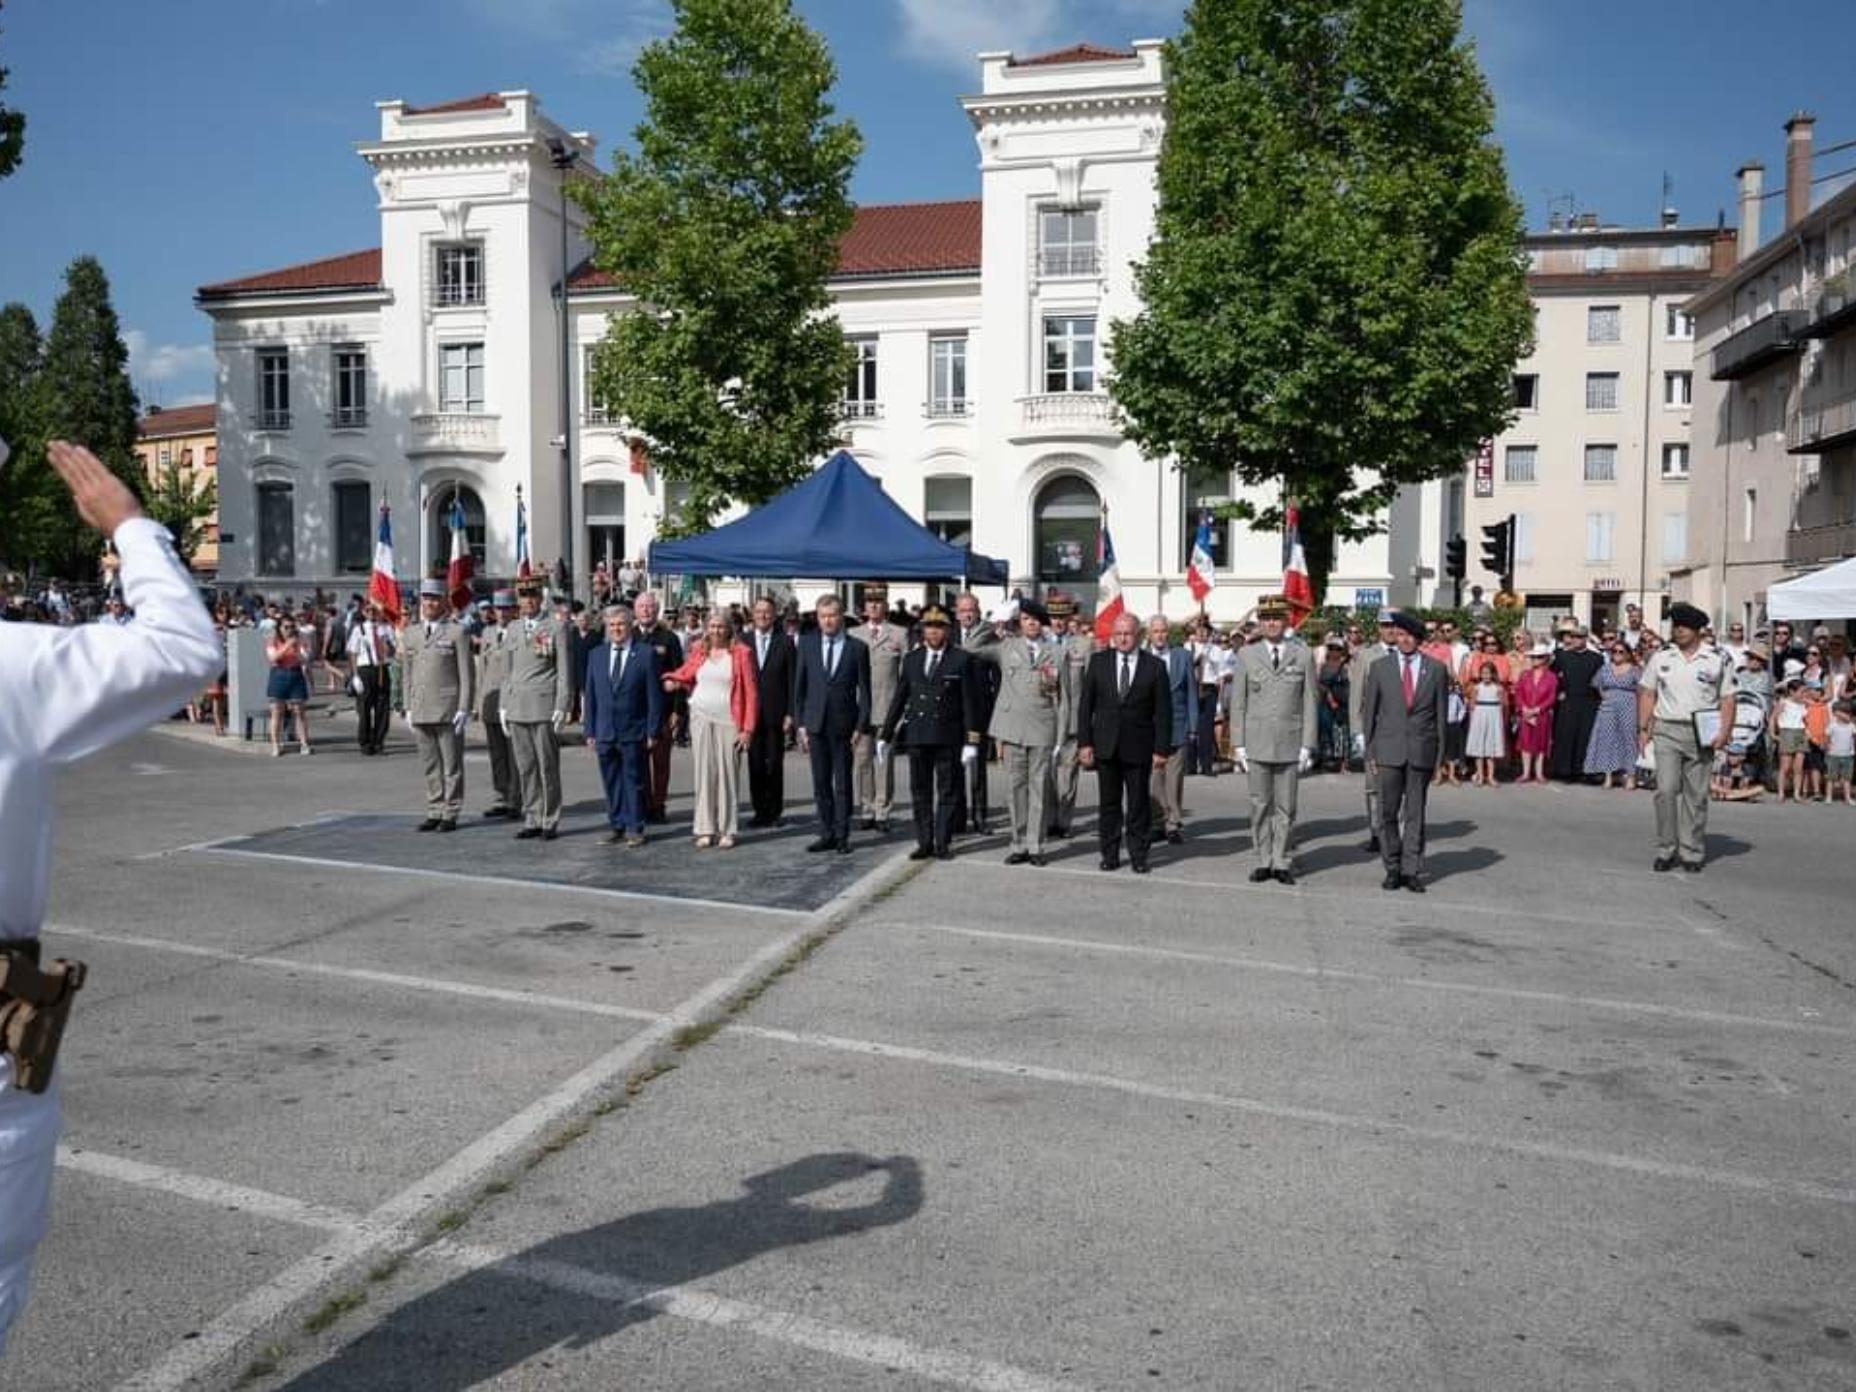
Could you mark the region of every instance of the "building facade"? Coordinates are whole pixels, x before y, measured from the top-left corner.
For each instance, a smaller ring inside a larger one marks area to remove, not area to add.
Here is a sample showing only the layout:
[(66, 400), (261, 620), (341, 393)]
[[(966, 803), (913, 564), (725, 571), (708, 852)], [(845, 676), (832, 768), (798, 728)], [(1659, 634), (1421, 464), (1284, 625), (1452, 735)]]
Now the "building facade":
[(1683, 306), (1732, 265), (1733, 234), (1716, 228), (1680, 226), (1672, 210), (1659, 227), (1631, 229), (1602, 225), (1594, 215), (1562, 219), (1525, 239), (1536, 328), (1533, 350), (1515, 369), (1515, 421), (1473, 463), (1465, 478), (1443, 486), (1441, 533), (1466, 538), (1469, 582), (1494, 594), (1499, 582), (1481, 563), (1482, 528), (1515, 517), (1514, 583), (1534, 627), (1566, 614), (1618, 623), (1625, 604), (1640, 604), (1652, 623), (1659, 617), (1675, 571), (1688, 560), (1694, 328)]
[(1763, 622), (1768, 587), (1856, 553), (1856, 188), (1844, 189), (1813, 210), (1810, 206), (1813, 119), (1802, 112), (1788, 121), (1784, 228), (1762, 246), (1759, 210), (1765, 198), (1762, 169), (1754, 163), (1742, 167), (1740, 258), (1729, 274), (1690, 302), (1697, 333), (1697, 436), (1692, 483), (1695, 538), (1691, 568), (1677, 580), (1679, 593), (1701, 606), (1754, 627)]
[[(151, 408), (140, 418), (135, 449), (145, 478), (155, 486), (174, 468), (181, 485), (196, 493), (218, 480), (216, 406), (210, 404), (171, 408)], [(205, 519), (204, 537), (190, 562), (195, 574), (206, 578), (217, 574), (219, 542), (217, 512)]]
[[(589, 156), (594, 140), (549, 122), (531, 94), (514, 90), (423, 109), (383, 102), (379, 139), (362, 145), (379, 197), (381, 248), (201, 288), (197, 302), (214, 320), (222, 449), (223, 578), (275, 589), (342, 588), (369, 569), (376, 507), (393, 506), (397, 558), (407, 579), (443, 562), (445, 515), (460, 501), (481, 575), (513, 572), (517, 487), (528, 505), (533, 558), (550, 562), (570, 526), (580, 588), (596, 563), (642, 556), (675, 495), (628, 428), (586, 395), (588, 356), (629, 299), (588, 260), (579, 210), (566, 204), (569, 410), (574, 479), (563, 490), (556, 288), (563, 274), (560, 148)], [(1181, 616), (1196, 610), (1183, 574), (1200, 513), (1234, 496), (1232, 479), (1185, 477), (1167, 461), (1148, 460), (1121, 434), (1104, 379), (1110, 324), (1137, 312), (1132, 269), (1153, 233), (1155, 163), (1164, 126), (1161, 43), (1143, 40), (1125, 51), (1079, 47), (1033, 57), (981, 54), (979, 93), (961, 101), (978, 145), (981, 190), (975, 200), (860, 208), (831, 288), (837, 313), (858, 357), (844, 395), (844, 444), (905, 509), (943, 536), (1008, 561), (1014, 586), (1063, 588), (1092, 600), (1105, 518), (1131, 607)], [(1206, 607), (1220, 619), (1238, 618), (1281, 580), (1280, 538), (1221, 523), (1214, 530), (1219, 582)], [(1412, 598), (1410, 572), (1385, 536), (1341, 548), (1328, 594), (1338, 604)]]

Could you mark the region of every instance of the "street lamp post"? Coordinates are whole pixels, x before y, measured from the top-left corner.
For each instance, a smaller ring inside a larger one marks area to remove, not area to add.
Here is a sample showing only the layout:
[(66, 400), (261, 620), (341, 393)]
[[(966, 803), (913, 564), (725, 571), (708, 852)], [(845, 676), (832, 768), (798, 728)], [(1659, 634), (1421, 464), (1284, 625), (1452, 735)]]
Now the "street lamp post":
[(560, 561), (566, 572), (568, 593), (574, 597), (578, 595), (578, 573), (574, 560), (574, 483), (571, 408), (571, 356), (568, 285), (570, 271), (567, 178), (578, 157), (578, 150), (556, 136), (548, 141), (551, 161), (560, 178), (560, 274), (558, 291), (560, 344), (561, 524)]

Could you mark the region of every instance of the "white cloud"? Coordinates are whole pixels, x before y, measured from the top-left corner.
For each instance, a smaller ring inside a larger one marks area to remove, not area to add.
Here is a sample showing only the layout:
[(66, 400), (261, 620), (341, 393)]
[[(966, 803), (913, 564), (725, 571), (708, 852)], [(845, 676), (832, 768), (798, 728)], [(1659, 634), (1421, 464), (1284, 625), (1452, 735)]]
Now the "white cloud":
[(132, 378), (138, 381), (160, 383), (211, 371), (214, 365), (213, 348), (207, 344), (151, 344), (146, 333), (136, 328), (124, 332), (124, 342), (129, 354), (129, 368)]
[(670, 0), (468, 0), (469, 8), (483, 21), (534, 38), (559, 49), (577, 71), (593, 73), (627, 74), (641, 47), (672, 32)]
[(969, 75), (975, 72), (975, 54), (986, 51), (1009, 50), (1023, 54), (1058, 44), (1056, 36), (1066, 17), (1062, 0), (1018, 0), (1015, 4), (1002, 0), (897, 0), (902, 24), (902, 45), (908, 55), (958, 68)]

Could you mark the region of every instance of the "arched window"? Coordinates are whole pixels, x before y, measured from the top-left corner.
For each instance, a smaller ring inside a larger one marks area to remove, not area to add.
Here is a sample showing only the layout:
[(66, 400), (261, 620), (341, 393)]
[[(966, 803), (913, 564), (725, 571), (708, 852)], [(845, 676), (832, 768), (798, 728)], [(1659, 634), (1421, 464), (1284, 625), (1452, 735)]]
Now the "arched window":
[(1036, 578), (1040, 587), (1056, 585), (1071, 593), (1091, 594), (1099, 572), (1099, 542), (1101, 522), (1101, 501), (1095, 489), (1084, 477), (1062, 474), (1046, 483), (1037, 496), (1034, 513)]
[(429, 553), (435, 565), (442, 568), (448, 561), (451, 553), (451, 520), (454, 502), (461, 503), (464, 514), (464, 531), (472, 558), (474, 573), (480, 575), (486, 573), (486, 530), (484, 505), (476, 492), (468, 486), (445, 483), (434, 491), (430, 507), (431, 545)]

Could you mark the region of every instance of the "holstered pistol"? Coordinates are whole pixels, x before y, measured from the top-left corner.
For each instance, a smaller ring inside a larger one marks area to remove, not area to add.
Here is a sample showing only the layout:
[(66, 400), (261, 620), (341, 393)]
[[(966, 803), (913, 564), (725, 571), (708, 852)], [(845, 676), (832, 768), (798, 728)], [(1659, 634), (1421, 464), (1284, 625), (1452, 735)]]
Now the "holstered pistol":
[(36, 942), (27, 947), (0, 948), (0, 1046), (13, 1059), (14, 1085), (34, 1094), (44, 1093), (49, 1086), (74, 996), (85, 985), (86, 964), (57, 958), (42, 968), (38, 962)]

